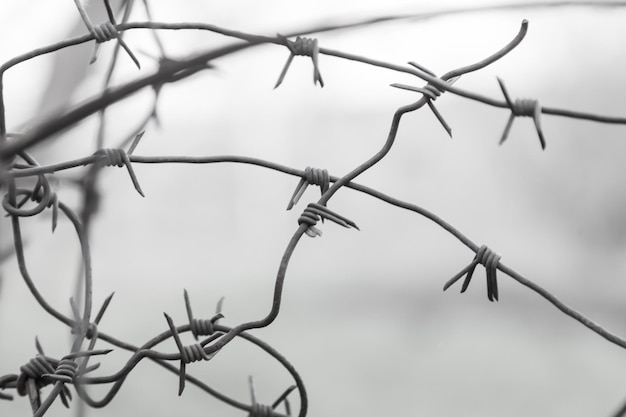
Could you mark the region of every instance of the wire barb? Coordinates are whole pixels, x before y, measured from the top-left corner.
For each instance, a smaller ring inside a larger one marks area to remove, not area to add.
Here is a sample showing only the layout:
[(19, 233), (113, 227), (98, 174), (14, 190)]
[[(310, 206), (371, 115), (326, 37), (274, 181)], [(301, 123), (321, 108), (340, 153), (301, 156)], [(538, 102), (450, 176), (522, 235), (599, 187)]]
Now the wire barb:
[(498, 301), (499, 297), (498, 290), (497, 279), (496, 275), (499, 262), (501, 256), (487, 247), (486, 244), (480, 247), (471, 263), (453, 277), (444, 285), (443, 290), (445, 291), (464, 275), (467, 274), (461, 289), (461, 293), (465, 292), (468, 287), (475, 269), (478, 264), (482, 264), (486, 268), (487, 286), (487, 293), (489, 301)]
[(286, 416), (291, 416), (289, 403), (287, 397), (296, 387), (295, 385), (288, 387), (283, 394), (281, 394), (275, 402), (271, 405), (262, 404), (257, 401), (256, 397), (253, 377), (250, 375), (248, 379), (250, 394), (252, 405), (248, 417), (277, 417), (282, 415), (274, 412), (274, 409), (279, 405), (284, 402), (287, 413)]
[(224, 297), (221, 298), (218, 303), (216, 313), (211, 319), (198, 319), (194, 318), (187, 290), (185, 288), (184, 293), (185, 304), (190, 327), (192, 334), (197, 341), (199, 336), (209, 336), (215, 333), (214, 325), (219, 320), (225, 317), (221, 312)]
[[(433, 113), (451, 138), (452, 138), (452, 130), (448, 123), (445, 120), (434, 104), (434, 101), (444, 92), (429, 82), (423, 87), (416, 87), (403, 84), (395, 83), (390, 86), (397, 88), (421, 93), (426, 100), (426, 102)], [(410, 65), (432, 76), (436, 76), (434, 73), (415, 62), (409, 62)], [(460, 75), (444, 81), (451, 85), (455, 83), (461, 77)]]
[(186, 346), (183, 345), (177, 329), (170, 316), (164, 313), (167, 322), (180, 354), (179, 385), (178, 395), (180, 396), (184, 390), (186, 377), (186, 364), (203, 360), (209, 360), (217, 354), (217, 352), (208, 355), (201, 344), (197, 344)]
[(292, 62), (295, 56), (307, 56), (311, 57), (313, 64), (313, 80), (315, 86), (319, 82), (320, 87), (324, 87), (324, 83), (319, 68), (318, 60), (319, 52), (318, 40), (314, 38), (310, 38), (298, 36), (294, 42), (282, 35), (277, 35), (289, 49), (290, 54), (284, 66), (274, 87), (274, 90), (281, 85)]
[(360, 230), (354, 222), (330, 210), (326, 206), (316, 203), (310, 203), (301, 215), (298, 220), (299, 225), (305, 224), (309, 227), (304, 231), (308, 236), (313, 237), (322, 236), (322, 231), (315, 227), (315, 226), (320, 219), (322, 220), (327, 219), (332, 221), (335, 223), (347, 228), (353, 228)]
[(510, 115), (500, 140), (500, 146), (507, 139), (514, 120), (517, 117), (532, 117), (534, 122), (537, 133), (541, 144), (542, 150), (545, 150), (546, 143), (541, 124), (541, 106), (538, 100), (532, 99), (518, 99), (512, 101), (505, 86), (503, 81), (498, 76), (497, 80), (507, 103), (511, 111)]
[(96, 162), (102, 166), (116, 166), (121, 167), (126, 166), (128, 172), (135, 189), (143, 198), (145, 196), (140, 186), (137, 178), (135, 174), (129, 157), (125, 150), (118, 148), (105, 148), (97, 150), (94, 155), (101, 157)]
[(102, 44), (111, 40), (116, 39), (137, 67), (139, 70), (141, 67), (137, 58), (120, 35), (115, 26), (111, 21), (107, 21), (97, 27), (89, 23), (88, 27), (96, 42), (89, 64), (93, 64), (97, 60), (101, 43)]
[(297, 204), (300, 199), (309, 185), (315, 185), (320, 186), (322, 196), (329, 188), (330, 180), (329, 172), (325, 169), (306, 167), (304, 174), (301, 178), (291, 198), (287, 207), (287, 210), (291, 210), (295, 204)]
[[(40, 353), (25, 364), (20, 367), (20, 373), (16, 382), (17, 393), (21, 396), (29, 395), (32, 407), (36, 410), (41, 404), (40, 394), (39, 390), (51, 382), (45, 379), (44, 375), (54, 374), (56, 369), (60, 362), (44, 355), (38, 347)], [(69, 408), (69, 402), (72, 398), (69, 389), (64, 386), (60, 393), (62, 403)]]

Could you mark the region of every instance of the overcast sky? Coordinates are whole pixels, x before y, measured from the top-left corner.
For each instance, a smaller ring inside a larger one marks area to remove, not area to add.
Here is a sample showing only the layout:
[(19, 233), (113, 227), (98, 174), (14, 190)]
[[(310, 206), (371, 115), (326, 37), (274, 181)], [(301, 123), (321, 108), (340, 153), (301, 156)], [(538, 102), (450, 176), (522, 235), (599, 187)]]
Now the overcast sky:
[[(285, 354), (301, 372), (311, 394), (311, 415), (459, 415), (556, 416), (609, 415), (624, 398), (624, 352), (565, 316), (537, 295), (501, 275), (502, 302), (492, 305), (485, 297), (484, 271), (478, 268), (468, 294), (442, 293), (441, 285), (473, 259), (468, 249), (429, 221), (345, 189), (328, 206), (358, 223), (361, 233), (325, 222), (321, 238), (303, 240), (296, 251), (287, 277), (284, 312), (273, 327), (255, 333)], [(548, 147), (542, 151), (530, 118), (515, 119), (510, 137), (501, 148), (497, 144), (509, 113), (447, 94), (435, 103), (454, 131), (451, 140), (427, 108), (406, 116), (391, 154), (358, 181), (434, 211), (480, 244), (492, 245), (506, 263), (619, 334), (624, 335), (626, 196), (623, 185), (624, 127), (542, 116)], [(123, 170), (108, 170), (100, 182), (105, 199), (92, 236), (96, 306), (113, 290), (117, 294), (103, 322), (104, 330), (139, 345), (164, 329), (163, 310), (185, 323), (182, 288), (188, 288), (199, 315), (211, 315), (218, 298), (226, 295), (225, 324), (232, 325), (264, 315), (269, 307), (276, 268), (302, 209), (320, 193), (312, 186), (291, 213), (284, 210), (298, 179), (250, 166), (218, 165), (189, 167), (134, 165), (147, 198), (138, 197)], [(150, 124), (136, 154), (254, 156), (301, 169), (314, 165), (341, 176), (375, 153), (386, 138), (394, 109), (418, 99), (418, 94), (389, 88), (395, 82), (423, 86), (422, 80), (326, 56), (319, 57), (325, 88), (313, 85), (310, 59), (296, 58), (281, 88), (272, 89), (289, 52), (284, 47), (264, 46), (216, 62), (216, 69), (164, 89), (159, 108), (161, 127)], [(459, 87), (501, 99), (496, 76), (503, 78), (513, 98), (536, 98), (546, 106), (613, 115), (626, 114), (623, 41), (626, 37), (626, 10), (569, 7), (458, 14), (428, 20), (395, 22), (318, 35), (321, 46), (400, 64), (415, 60), (438, 74), (483, 59), (514, 38), (523, 19), (530, 20), (528, 36), (516, 50), (496, 64), (458, 80)], [(376, 16), (432, 11), (434, 2), (413, 1), (223, 2), (152, 0), (155, 21), (198, 21), (266, 35), (320, 23), (348, 22)], [(3, 80), (9, 131), (27, 130), (43, 110), (89, 98), (99, 91), (112, 43), (103, 45), (97, 64), (87, 67), (92, 45), (61, 55), (36, 59), (8, 71)], [(30, 298), (12, 259), (5, 264), (0, 296), (0, 332), (0, 367), (0, 375), (13, 372), (34, 355), (34, 336), (38, 334), (49, 356), (64, 356), (68, 337)], [(71, 0), (9, 1), (0, 4), (0, 61), (84, 31)], [(181, 399), (176, 396), (176, 379), (146, 363), (130, 378), (109, 408), (89, 411), (92, 416), (143, 414), (242, 415), (189, 387)], [(27, 221), (29, 267), (43, 293), (64, 312), (75, 283), (78, 248), (66, 221), (50, 236), (48, 215)], [(189, 368), (239, 400), (247, 401), (246, 377), (253, 372), (261, 400), (269, 403), (291, 382), (279, 367), (252, 349), (237, 345), (210, 363), (195, 364)], [(95, 119), (87, 121), (38, 154), (43, 164), (93, 153)], [(109, 111), (107, 145), (115, 145), (148, 110), (153, 96), (148, 91)], [(142, 73), (123, 55), (115, 83), (153, 72), (156, 49), (148, 32), (132, 31), (124, 38), (142, 62)], [(229, 41), (220, 36), (191, 31), (161, 34), (167, 53), (178, 58)], [(0, 414), (28, 415), (28, 402), (19, 397), (12, 403), (0, 402)], [(117, 352), (103, 362), (102, 374), (116, 371), (127, 357)], [(61, 181), (59, 195), (71, 203), (77, 197), (68, 181)], [(0, 230), (2, 247), (11, 243), (6, 219)], [(469, 7), (469, 2), (436, 2), (437, 8)], [(69, 415), (59, 404), (48, 415)], [(146, 20), (139, 3), (133, 20)], [(161, 351), (172, 352), (175, 346), (164, 344)], [(477, 7), (495, 2), (471, 2)]]

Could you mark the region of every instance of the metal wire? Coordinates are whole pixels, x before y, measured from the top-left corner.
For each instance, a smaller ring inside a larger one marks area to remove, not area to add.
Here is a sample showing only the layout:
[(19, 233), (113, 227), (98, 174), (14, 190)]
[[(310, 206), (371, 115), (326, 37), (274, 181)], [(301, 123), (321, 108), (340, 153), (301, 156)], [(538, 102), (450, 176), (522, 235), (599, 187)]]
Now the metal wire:
[[(284, 416), (275, 409), (284, 403), (287, 416), (292, 416), (287, 396), (295, 389), (299, 393), (299, 417), (307, 415), (308, 399), (304, 384), (295, 367), (275, 349), (247, 332), (271, 325), (280, 312), (283, 288), (290, 260), (303, 235), (322, 236), (317, 222), (327, 220), (346, 228), (360, 230), (353, 221), (328, 209), (329, 200), (342, 188), (349, 188), (426, 217), (455, 237), (475, 254), (471, 262), (444, 285), (444, 291), (465, 275), (461, 292), (466, 292), (477, 264), (485, 266), (487, 281), (487, 296), (490, 301), (499, 301), (497, 269), (545, 298), (560, 310), (611, 342), (626, 349), (626, 340), (610, 332), (563, 303), (551, 293), (503, 264), (500, 255), (484, 245), (479, 247), (460, 231), (435, 214), (419, 206), (402, 201), (355, 182), (356, 178), (382, 160), (393, 147), (402, 117), (427, 105), (451, 137), (451, 128), (433, 104), (445, 92), (481, 103), (511, 110), (500, 143), (505, 142), (515, 117), (532, 117), (542, 146), (545, 150), (545, 140), (540, 121), (541, 115), (556, 115), (605, 123), (626, 124), (626, 118), (600, 115), (544, 107), (535, 99), (511, 99), (502, 81), (498, 79), (505, 101), (500, 101), (453, 85), (461, 76), (481, 69), (501, 59), (521, 43), (528, 29), (528, 22), (524, 21), (511, 41), (481, 61), (450, 71), (439, 77), (420, 64), (412, 62), (405, 66), (320, 47), (316, 39), (303, 35), (410, 17), (406, 16), (388, 17), (373, 21), (311, 28), (297, 33), (272, 37), (245, 33), (207, 24), (144, 22), (127, 22), (132, 2), (127, 3), (123, 23), (117, 24), (110, 3), (105, 1), (109, 20), (98, 27), (92, 24), (80, 1), (74, 0), (90, 34), (53, 44), (19, 56), (0, 65), (0, 188), (5, 192), (1, 206), (11, 219), (14, 249), (20, 273), (35, 300), (50, 316), (68, 326), (73, 342), (70, 351), (60, 361), (46, 356), (37, 340), (38, 355), (19, 368), (19, 373), (0, 376), (0, 399), (9, 400), (14, 398), (3, 390), (15, 390), (19, 396), (28, 396), (35, 416), (43, 416), (58, 397), (67, 407), (71, 398), (70, 385), (89, 407), (105, 407), (115, 398), (130, 373), (146, 358), (178, 376), (178, 394), (182, 394), (187, 382), (233, 407), (249, 412), (250, 417)], [(288, 204), (288, 210), (298, 203), (309, 184), (319, 186), (322, 194), (317, 202), (309, 203), (297, 221), (298, 225), (287, 245), (279, 264), (270, 311), (265, 317), (230, 327), (222, 324), (222, 298), (211, 318), (195, 318), (187, 290), (183, 293), (188, 324), (177, 326), (169, 315), (165, 314), (167, 329), (138, 347), (101, 330), (100, 323), (113, 295), (107, 297), (93, 320), (91, 257), (88, 242), (88, 220), (95, 211), (89, 196), (97, 195), (96, 174), (100, 168), (110, 166), (125, 167), (137, 192), (144, 195), (133, 169), (132, 163), (168, 164), (179, 163), (208, 164), (220, 162), (250, 164), (299, 177), (299, 182)], [(412, 75), (427, 82), (422, 88), (397, 83), (392, 86), (422, 94), (419, 100), (394, 110), (387, 138), (376, 153), (341, 177), (331, 176), (326, 169), (308, 167), (303, 171), (264, 160), (241, 156), (139, 156), (133, 154), (150, 120), (155, 119), (158, 94), (162, 85), (177, 82), (205, 69), (214, 68), (210, 61), (256, 46), (269, 43), (287, 47), (290, 53), (275, 86), (281, 85), (295, 56), (308, 56), (312, 59), (314, 84), (324, 85), (319, 69), (319, 55), (333, 56)], [(114, 38), (139, 67), (139, 62), (121, 37), (124, 32), (133, 29), (166, 30), (204, 30), (236, 38), (239, 42), (185, 58), (173, 59), (166, 57), (159, 37), (154, 37), (162, 56), (158, 59), (159, 69), (154, 73), (115, 87), (108, 86), (115, 63), (110, 66), (104, 91), (95, 97), (60, 115), (36, 125), (27, 134), (8, 139), (2, 84), (6, 70), (31, 59), (82, 43), (95, 40), (97, 46)], [(84, 293), (79, 300), (70, 299), (74, 317), (67, 317), (50, 304), (39, 291), (28, 270), (21, 229), (21, 218), (37, 216), (51, 208), (54, 232), (60, 212), (73, 224), (81, 249)], [(203, 366), (236, 337), (254, 344), (276, 360), (293, 378), (294, 383), (270, 405), (257, 402), (252, 376), (249, 380), (251, 404), (241, 403), (187, 373), (186, 365)], [(97, 150), (91, 155), (41, 167), (27, 151), (94, 113), (102, 114)], [(104, 110), (147, 86), (155, 89), (155, 99), (149, 115), (132, 134), (128, 151), (119, 148), (104, 148)], [(88, 165), (95, 175), (84, 189), (82, 222), (72, 209), (63, 203), (53, 187), (56, 173)], [(87, 376), (99, 366), (87, 364), (91, 356), (108, 354), (112, 349), (94, 349), (99, 341), (132, 353), (121, 369), (111, 375)], [(101, 400), (92, 399), (87, 387), (97, 384), (111, 384)], [(156, 347), (170, 338), (175, 341), (177, 352), (160, 352)], [(18, 186), (17, 179), (27, 177), (38, 179), (33, 187)], [(190, 332), (197, 343), (184, 346), (180, 334)], [(52, 389), (42, 401), (41, 388), (53, 384)], [(151, 16), (146, 0), (146, 13)], [(88, 348), (81, 347), (88, 340)], [(171, 361), (179, 361), (177, 368)]]

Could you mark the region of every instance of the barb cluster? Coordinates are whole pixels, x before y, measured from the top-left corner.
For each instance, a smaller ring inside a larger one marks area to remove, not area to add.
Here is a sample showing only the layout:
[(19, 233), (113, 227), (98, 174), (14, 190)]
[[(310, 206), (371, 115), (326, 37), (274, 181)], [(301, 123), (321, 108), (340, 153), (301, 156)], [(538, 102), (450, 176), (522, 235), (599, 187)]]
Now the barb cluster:
[[(93, 26), (80, 0), (74, 0), (89, 34), (24, 54), (0, 66), (0, 189), (3, 193), (2, 208), (10, 219), (13, 232), (13, 249), (20, 274), (35, 300), (51, 317), (67, 326), (73, 342), (71, 349), (58, 360), (45, 355), (37, 340), (37, 356), (13, 372), (0, 377), (0, 400), (12, 400), (11, 390), (28, 397), (35, 417), (43, 416), (57, 397), (69, 408), (73, 388), (81, 399), (90, 407), (105, 407), (114, 399), (129, 374), (146, 358), (164, 367), (178, 378), (178, 392), (181, 396), (187, 383), (254, 417), (284, 416), (275, 410), (283, 404), (287, 416), (291, 416), (290, 393), (298, 390), (299, 417), (307, 415), (308, 399), (303, 381), (293, 365), (275, 349), (247, 331), (270, 326), (279, 314), (288, 264), (302, 236), (322, 236), (317, 222), (328, 220), (345, 228), (360, 230), (353, 221), (329, 209), (328, 202), (341, 188), (350, 188), (392, 205), (424, 216), (455, 237), (475, 253), (473, 260), (444, 285), (444, 291), (465, 275), (461, 293), (468, 288), (475, 269), (480, 263), (486, 270), (488, 300), (499, 301), (497, 274), (498, 270), (539, 294), (562, 311), (613, 343), (626, 348), (626, 342), (564, 304), (546, 290), (504, 265), (500, 256), (486, 246), (479, 247), (458, 230), (435, 214), (417, 205), (399, 200), (354, 181), (357, 177), (383, 159), (394, 145), (399, 126), (404, 116), (427, 105), (451, 137), (451, 128), (433, 103), (445, 92), (510, 110), (510, 115), (500, 142), (505, 142), (515, 117), (532, 117), (543, 149), (545, 141), (540, 122), (541, 114), (552, 114), (600, 122), (626, 124), (626, 119), (547, 108), (530, 99), (511, 100), (502, 80), (498, 79), (505, 101), (489, 99), (454, 85), (462, 75), (481, 69), (505, 56), (523, 40), (528, 24), (524, 20), (516, 36), (497, 52), (476, 63), (451, 71), (439, 77), (415, 61), (403, 66), (319, 47), (317, 39), (304, 36), (313, 33), (359, 25), (353, 24), (313, 29), (283, 36), (269, 37), (235, 31), (208, 24), (178, 24), (153, 22), (147, 0), (143, 3), (149, 22), (128, 22), (133, 1), (125, 2), (121, 23), (116, 22), (116, 13), (106, 1), (108, 21), (98, 26)], [(183, 292), (188, 323), (177, 326), (171, 316), (164, 313), (167, 326), (161, 334), (138, 346), (102, 331), (101, 320), (111, 301), (113, 294), (106, 298), (96, 315), (92, 318), (93, 305), (91, 259), (88, 239), (91, 215), (95, 213), (93, 201), (98, 192), (96, 179), (103, 167), (125, 167), (137, 192), (144, 196), (132, 165), (139, 163), (214, 163), (219, 162), (246, 163), (300, 177), (286, 209), (291, 210), (300, 200), (309, 185), (319, 186), (321, 193), (319, 200), (308, 204), (297, 221), (298, 225), (284, 252), (276, 278), (270, 313), (264, 317), (230, 327), (223, 324), (222, 299), (218, 302), (214, 315), (197, 319), (193, 313), (188, 292)], [(213, 68), (211, 61), (247, 48), (269, 43), (288, 48), (290, 54), (274, 87), (281, 85), (295, 56), (308, 56), (312, 59), (314, 84), (324, 86), (319, 67), (319, 55), (329, 55), (412, 75), (426, 83), (422, 88), (397, 83), (392, 86), (421, 94), (419, 100), (395, 110), (388, 135), (380, 150), (341, 177), (331, 176), (326, 169), (308, 167), (303, 171), (269, 161), (241, 156), (137, 156), (134, 151), (151, 121), (158, 122), (156, 108), (161, 85), (180, 81), (202, 70)], [(116, 39), (116, 58), (121, 47), (139, 68), (139, 62), (122, 37), (126, 29), (152, 29), (160, 54), (158, 71), (116, 87), (108, 86), (117, 58), (112, 60), (107, 76), (107, 87), (101, 94), (52, 119), (42, 122), (22, 136), (7, 132), (4, 100), (1, 87), (6, 70), (30, 59), (81, 43), (95, 41), (94, 62), (100, 44)], [(69, 299), (73, 317), (66, 316), (51, 305), (39, 291), (28, 269), (21, 228), (21, 219), (41, 214), (51, 208), (53, 232), (61, 213), (72, 225), (80, 244), (83, 267), (81, 300)], [(268, 354), (289, 373), (294, 382), (270, 405), (257, 402), (252, 376), (249, 380), (251, 404), (239, 402), (189, 374), (186, 365), (205, 366), (235, 338), (248, 341)], [(29, 153), (30, 149), (95, 113), (100, 113), (101, 127), (106, 123), (105, 109), (144, 88), (154, 88), (154, 103), (136, 129), (118, 147), (104, 148), (103, 128), (99, 130), (94, 153), (78, 159), (42, 166)], [(237, 39), (237, 43), (179, 59), (167, 58), (157, 31), (182, 29), (209, 31)], [(80, 179), (83, 195), (82, 207), (72, 208), (63, 203), (56, 189), (58, 172), (89, 166), (89, 173)], [(113, 349), (129, 351), (130, 357), (121, 369), (110, 375), (91, 376), (98, 365), (88, 365), (91, 356), (108, 354)], [(103, 383), (110, 387), (102, 399), (96, 400), (89, 393), (89, 386)], [(176, 343), (176, 352), (159, 352), (158, 345), (171, 338)], [(185, 345), (181, 336), (190, 332), (196, 343)], [(42, 390), (51, 385), (51, 391), (42, 399)], [(98, 343), (106, 343), (112, 348), (96, 349)], [(22, 177), (36, 180), (21, 182)]]
[(498, 301), (498, 288), (496, 276), (497, 269), (501, 256), (484, 245), (479, 249), (471, 263), (446, 283), (443, 289), (446, 290), (463, 276), (466, 276), (461, 289), (461, 293), (465, 292), (469, 285), (475, 269), (478, 264), (485, 266), (487, 278), (487, 293), (489, 301)]

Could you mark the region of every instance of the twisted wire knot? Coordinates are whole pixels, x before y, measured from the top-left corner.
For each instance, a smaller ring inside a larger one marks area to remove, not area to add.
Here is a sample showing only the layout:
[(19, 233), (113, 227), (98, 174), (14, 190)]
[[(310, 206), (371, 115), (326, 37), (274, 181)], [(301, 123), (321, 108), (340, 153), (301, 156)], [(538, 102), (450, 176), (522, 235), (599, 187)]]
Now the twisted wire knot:
[(210, 319), (197, 319), (195, 318), (189, 322), (192, 334), (197, 338), (198, 336), (211, 335), (215, 332), (213, 325), (213, 321)]
[(475, 269), (478, 264), (480, 264), (484, 266), (486, 270), (487, 284), (487, 293), (489, 301), (498, 301), (499, 296), (498, 292), (497, 277), (497, 269), (501, 256), (489, 248), (485, 245), (482, 245), (477, 252), (471, 263), (452, 278), (445, 284), (443, 290), (446, 290), (464, 275), (467, 274), (461, 289), (461, 293), (465, 292), (468, 287)]
[(320, 187), (322, 196), (329, 189), (330, 181), (330, 175), (326, 169), (313, 168), (307, 166), (305, 169), (304, 174), (300, 180), (291, 198), (286, 210), (290, 210), (300, 199), (309, 185), (316, 185)]
[[(184, 390), (186, 377), (186, 364), (203, 360), (210, 360), (217, 352), (210, 354), (205, 353), (203, 345), (199, 343), (187, 346), (183, 345), (176, 327), (171, 317), (165, 313), (164, 314), (172, 336), (173, 337), (180, 354), (179, 381), (179, 386), (178, 395), (180, 396)], [(215, 334), (202, 342), (207, 343), (216, 339), (220, 335)]]
[(101, 44), (109, 41), (113, 39), (117, 39), (120, 45), (131, 59), (138, 69), (140, 69), (140, 64), (137, 58), (120, 35), (115, 26), (115, 21), (107, 21), (100, 25), (96, 26), (87, 21), (86, 23), (89, 30), (96, 42), (90, 61), (91, 65), (97, 60)]
[(215, 334), (214, 324), (219, 320), (225, 317), (221, 312), (222, 304), (224, 299), (223, 297), (218, 301), (216, 314), (211, 319), (195, 319), (193, 313), (187, 290), (185, 288), (184, 295), (185, 305), (191, 331), (195, 339), (198, 340), (198, 336), (209, 336)]
[(273, 408), (269, 405), (262, 404), (258, 403), (253, 403), (255, 404), (252, 404), (250, 412), (248, 416), (251, 417), (273, 417), (275, 414)]
[[(393, 87), (416, 92), (417, 92), (422, 94), (426, 100), (426, 103), (450, 137), (452, 137), (451, 128), (437, 109), (433, 102), (446, 91), (442, 90), (429, 82), (424, 87), (418, 87), (396, 83), (390, 85)], [(417, 63), (413, 62), (409, 62), (410, 65), (431, 76), (436, 77), (436, 75), (431, 71)], [(454, 84), (460, 77), (460, 75), (441, 81), (444, 81), (450, 85)]]
[(68, 384), (73, 383), (76, 377), (76, 373), (78, 369), (78, 363), (72, 358), (66, 358), (61, 359), (56, 367), (54, 373), (50, 374), (48, 373), (43, 375), (43, 377), (50, 380), (57, 381)]
[(514, 116), (527, 117), (534, 117), (538, 107), (540, 110), (540, 105), (537, 99), (516, 99), (511, 107), (511, 110)]
[(327, 170), (325, 169), (314, 168), (310, 167), (305, 167), (305, 178), (308, 183), (312, 185), (317, 185), (327, 189), (329, 185), (329, 175)]
[(115, 166), (122, 167), (126, 164), (128, 160), (128, 156), (126, 152), (122, 149), (118, 148), (104, 148), (97, 150), (94, 154), (101, 157), (96, 162), (101, 166)]
[(44, 375), (55, 373), (55, 369), (59, 362), (55, 360), (42, 355), (37, 355), (28, 362), (20, 367), (20, 373), (16, 382), (17, 393), (22, 396), (27, 395), (27, 388), (26, 383), (29, 378), (34, 381), (37, 388), (41, 388), (51, 383), (43, 378)]
[(125, 150), (118, 148), (103, 148), (97, 150), (93, 155), (97, 157), (95, 161), (100, 167), (109, 166), (126, 167), (132, 182), (137, 192), (143, 197), (145, 196), (140, 186), (137, 178), (135, 174), (128, 154)]
[(119, 37), (119, 33), (113, 24), (109, 20), (101, 25), (92, 27), (93, 31), (93, 35), (97, 43), (103, 43)]
[(250, 394), (252, 404), (250, 410), (248, 417), (267, 417), (281, 416), (283, 415), (273, 411), (279, 404), (284, 403), (286, 408), (287, 416), (291, 415), (289, 403), (287, 397), (296, 387), (295, 385), (288, 387), (278, 398), (272, 405), (266, 405), (257, 402), (253, 378), (251, 374), (248, 380), (249, 384)]
[(290, 54), (283, 68), (276, 84), (274, 88), (276, 88), (282, 83), (287, 72), (295, 56), (309, 56), (312, 60), (314, 69), (313, 74), (313, 79), (314, 85), (319, 83), (321, 87), (324, 87), (324, 83), (320, 73), (318, 64), (319, 48), (317, 39), (298, 36), (294, 42), (279, 34), (278, 37), (282, 40), (289, 50)]
[(301, 56), (308, 56), (313, 57), (313, 55), (318, 53), (319, 50), (317, 38), (312, 38), (297, 36), (295, 41), (288, 41), (287, 45), (290, 50), (294, 55)]
[(511, 113), (505, 127), (499, 143), (502, 144), (507, 139), (514, 120), (517, 117), (532, 117), (540, 142), (541, 146), (545, 151), (546, 143), (541, 124), (541, 114), (542, 110), (539, 101), (534, 99), (516, 99), (514, 102), (510, 97), (503, 81), (499, 77), (497, 79)]
[(423, 89), (422, 94), (424, 95), (431, 100), (436, 100), (436, 98), (442, 95), (444, 91), (443, 91), (439, 89), (435, 86), (429, 83), (422, 88)]
[[(62, 358), (60, 361), (45, 356), (42, 347), (36, 338), (36, 348), (39, 353), (36, 357), (20, 368), (21, 372), (16, 381), (16, 386), (19, 394), (24, 395), (28, 394), (34, 404), (40, 404), (39, 389), (44, 386), (51, 383), (56, 382), (60, 382), (60, 395), (62, 403), (69, 408), (69, 402), (72, 398), (71, 393), (66, 385), (75, 381), (79, 367), (75, 359), (79, 357), (86, 357), (94, 355), (101, 355), (110, 353), (113, 350), (91, 350), (71, 353)], [(84, 369), (84, 372), (88, 372), (98, 367), (98, 364), (89, 368)]]
[(327, 219), (332, 221), (335, 223), (347, 228), (354, 228), (359, 230), (358, 226), (350, 220), (330, 210), (326, 206), (316, 203), (310, 203), (300, 216), (298, 220), (299, 225), (305, 224), (309, 227), (305, 231), (306, 234), (311, 237), (321, 236), (322, 232), (317, 228), (315, 226), (320, 219), (322, 220)]
[(212, 356), (207, 354), (204, 350), (203, 346), (199, 344), (195, 344), (191, 345), (185, 346), (180, 350), (181, 356), (181, 360), (186, 364), (198, 361), (205, 360), (210, 360)]

